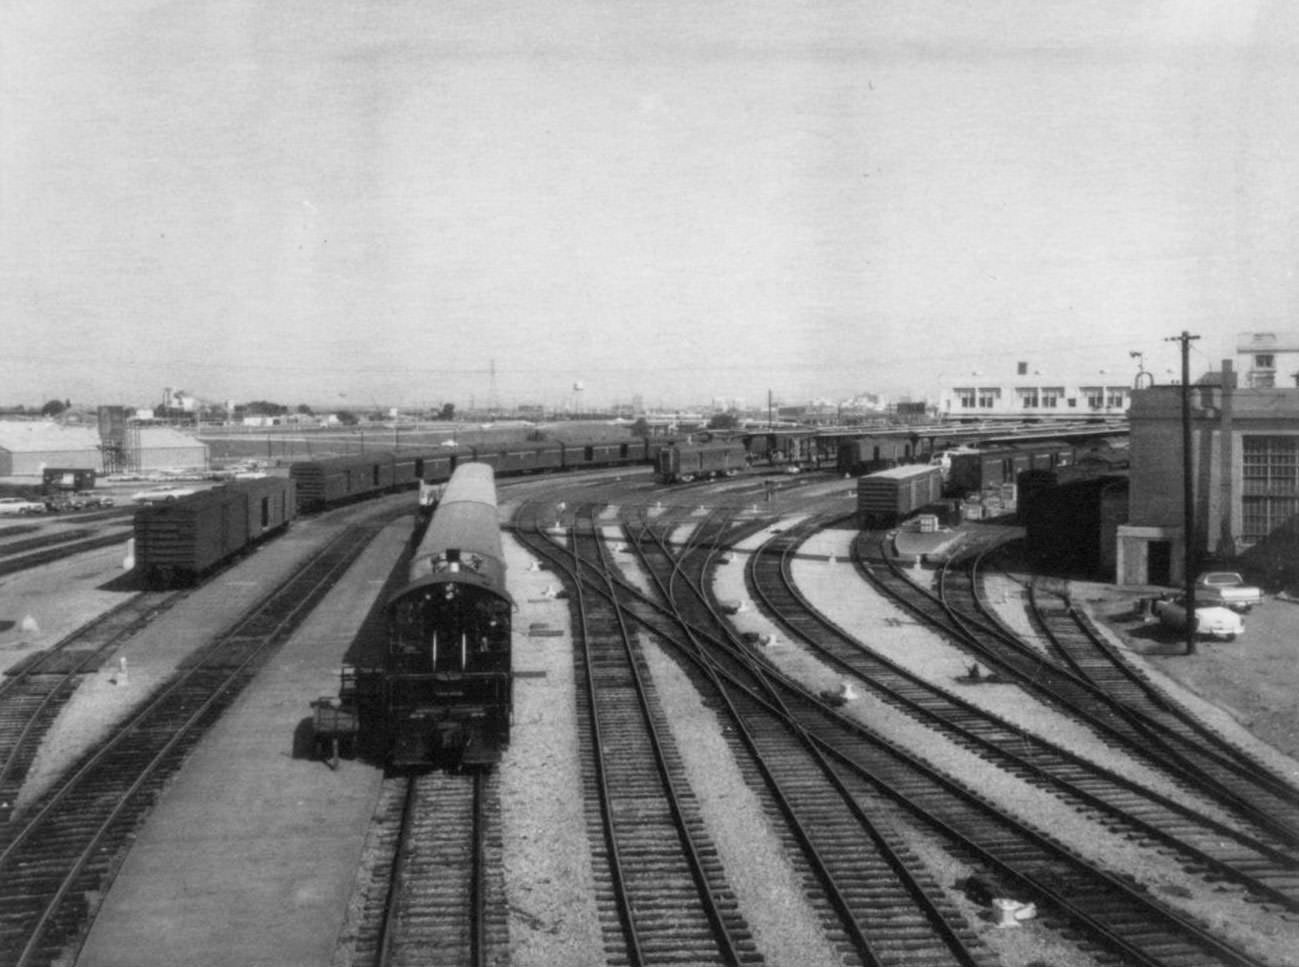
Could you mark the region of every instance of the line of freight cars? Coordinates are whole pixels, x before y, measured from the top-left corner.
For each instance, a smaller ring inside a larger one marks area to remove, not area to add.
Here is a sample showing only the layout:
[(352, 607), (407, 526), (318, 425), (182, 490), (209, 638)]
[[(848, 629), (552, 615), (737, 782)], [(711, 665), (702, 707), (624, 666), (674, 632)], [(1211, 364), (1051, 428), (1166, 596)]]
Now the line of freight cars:
[(662, 442), (641, 439), (584, 443), (536, 442), (474, 446), (441, 447), (427, 451), (384, 451), (299, 462), (290, 467), (289, 476), (241, 480), (138, 510), (134, 520), (134, 569), (148, 587), (189, 586), (221, 564), (284, 529), (297, 516), (408, 489), (446, 483), (460, 464), (475, 462), (489, 466), (497, 476), (652, 464)]
[[(1126, 440), (1119, 438), (1089, 438), (1076, 441), (1044, 440), (944, 450), (943, 456), (927, 461), (934, 465), (944, 465), (944, 496), (963, 497), (1015, 483), (1022, 472), (1033, 470), (1053, 471), (1076, 465), (1093, 464), (1109, 469), (1127, 466)], [(914, 449), (910, 441), (899, 437), (865, 437), (840, 442), (838, 471), (854, 476), (898, 466), (926, 464), (927, 455)]]

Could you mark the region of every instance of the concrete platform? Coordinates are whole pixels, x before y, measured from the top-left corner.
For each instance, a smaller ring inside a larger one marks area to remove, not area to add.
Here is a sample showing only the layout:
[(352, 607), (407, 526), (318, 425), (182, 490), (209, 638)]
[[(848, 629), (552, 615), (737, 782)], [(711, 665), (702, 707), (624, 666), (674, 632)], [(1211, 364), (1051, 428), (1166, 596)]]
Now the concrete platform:
[(339, 586), (280, 651), (203, 741), (159, 801), (110, 888), (77, 962), (98, 967), (174, 967), (178, 964), (201, 964), (205, 967), (320, 967), (328, 964), (345, 914), (382, 775), (374, 766), (344, 759), (336, 772), (322, 762), (295, 756), (295, 736), (311, 713), (310, 700), (337, 691), (337, 669), (409, 536), (411, 521), (404, 518), (384, 531)]

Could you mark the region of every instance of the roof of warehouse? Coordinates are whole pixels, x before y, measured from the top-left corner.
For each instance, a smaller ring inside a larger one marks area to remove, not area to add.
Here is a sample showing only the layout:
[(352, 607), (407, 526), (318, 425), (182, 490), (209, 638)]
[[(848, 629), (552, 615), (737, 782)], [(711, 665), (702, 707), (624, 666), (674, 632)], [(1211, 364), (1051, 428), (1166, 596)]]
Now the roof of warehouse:
[[(66, 426), (46, 420), (36, 421), (0, 421), (0, 449), (13, 453), (79, 450), (98, 450), (101, 444), (97, 426)], [(207, 445), (193, 436), (168, 427), (140, 427), (140, 445), (147, 449), (175, 449), (180, 448), (205, 449)]]
[(82, 426), (65, 426), (48, 421), (0, 421), (0, 448), (12, 452), (37, 452), (84, 449), (97, 450), (100, 442), (97, 428)]

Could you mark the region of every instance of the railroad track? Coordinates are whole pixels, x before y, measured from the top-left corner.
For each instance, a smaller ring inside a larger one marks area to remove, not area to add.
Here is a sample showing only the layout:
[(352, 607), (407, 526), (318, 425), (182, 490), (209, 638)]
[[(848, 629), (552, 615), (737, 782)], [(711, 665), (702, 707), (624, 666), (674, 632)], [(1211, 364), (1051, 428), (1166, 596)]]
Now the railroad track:
[[(916, 824), (978, 868), (1032, 896), (1043, 909), (1043, 920), (1090, 948), (1133, 963), (1178, 965), (1253, 964), (1262, 962), (1198, 922), (1159, 902), (1138, 886), (1096, 867), (1057, 841), (1000, 810), (974, 790), (941, 774), (919, 757), (882, 739), (863, 726), (838, 714), (776, 670), (765, 668), (755, 677), (747, 650), (735, 641), (704, 639), (705, 650), (693, 647), (675, 614), (667, 613), (649, 596), (640, 594), (631, 584), (615, 582), (615, 593), (627, 599), (627, 612), (664, 640), (675, 644), (682, 656), (697, 669), (706, 702), (731, 709), (733, 735), (747, 744), (767, 735), (795, 733), (832, 768), (842, 799), (864, 805), (871, 818), (884, 817), (878, 835), (888, 838), (890, 824)], [(936, 962), (963, 962), (978, 951), (957, 951), (910, 937), (902, 943), (930, 951)], [(845, 940), (846, 957), (863, 962), (878, 955), (870, 945)], [(899, 901), (873, 910), (876, 925)], [(751, 761), (779, 762), (781, 756), (751, 757)], [(860, 829), (851, 842), (859, 845), (867, 837)], [(532, 545), (546, 555), (546, 539)], [(842, 923), (834, 936), (846, 937)], [(767, 790), (775, 785), (764, 775)], [(949, 914), (939, 914), (952, 927)]]
[(112, 609), (48, 648), (8, 669), (0, 680), (0, 823), (8, 822), (29, 768), (45, 734), (84, 676), (100, 669), (119, 644), (175, 604), (181, 593), (142, 593)]
[(170, 777), (175, 774), (194, 745), (373, 538), (383, 524), (372, 522), (347, 528), (219, 638), (196, 653), (130, 717), (118, 726), (39, 800), (0, 830), (0, 967), (24, 967), (64, 962), (74, 957), (95, 912), (94, 898), (105, 891), (135, 831)]
[(1070, 709), (1131, 751), (1222, 804), (1248, 823), (1293, 848), (1299, 846), (1299, 789), (1185, 712), (1179, 712), (1168, 698), (1130, 674), (1112, 649), (1104, 648), (1098, 636), (1076, 634), (1068, 637), (1069, 649), (1064, 648), (1065, 639), (1053, 642), (1053, 651), (1065, 660), (1046, 656), (1009, 631), (991, 615), (978, 589), (977, 566), (982, 554), (968, 560), (948, 561), (940, 571), (939, 600), (947, 617), (958, 629), (957, 641), (976, 649), (993, 668)]
[(1257, 898), (1291, 910), (1299, 910), (1299, 854), (1261, 831), (1256, 838), (1187, 802), (1153, 790), (1056, 745), (965, 700), (870, 650), (866, 644), (815, 609), (795, 586), (792, 562), (818, 522), (811, 521), (771, 537), (749, 556), (745, 580), (763, 611), (792, 637), (859, 688), (898, 709), (992, 765), (1052, 793), (1077, 810), (1136, 842), (1177, 851), (1183, 863), (1208, 878), (1234, 882), (1251, 891)]
[(611, 590), (612, 580), (604, 539), (590, 513), (580, 513), (570, 533), (572, 565), (561, 565), (575, 591), (574, 658), (579, 679), (578, 719), (586, 807), (598, 882), (609, 884), (596, 899), (610, 961), (639, 965), (675, 963), (762, 964), (702, 820), (679, 754), (617, 594), (607, 593), (601, 607), (585, 593), (585, 582), (575, 579), (584, 566)]
[(35, 539), (31, 546), (0, 561), (0, 576), (17, 573), (100, 548), (123, 544), (132, 535), (129, 529), (83, 536), (91, 531), (78, 532), (78, 536), (68, 539), (52, 536), (47, 539)]

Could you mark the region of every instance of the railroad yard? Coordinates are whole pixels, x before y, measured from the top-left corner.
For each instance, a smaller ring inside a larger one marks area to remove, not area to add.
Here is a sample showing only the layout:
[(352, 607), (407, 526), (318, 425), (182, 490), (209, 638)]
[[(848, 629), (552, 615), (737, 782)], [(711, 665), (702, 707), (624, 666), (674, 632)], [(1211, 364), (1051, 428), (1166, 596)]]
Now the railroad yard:
[(1013, 549), (1022, 530), (1004, 519), (927, 532), (859, 529), (854, 482), (832, 473), (760, 474), (666, 487), (642, 467), (500, 480), (498, 497), (513, 611), (513, 720), (510, 744), (493, 770), (388, 774), (364, 744), (334, 752), (313, 739), (312, 702), (338, 693), (339, 667), (383, 646), (382, 604), (409, 554), (416, 499), (410, 490), (308, 516), (188, 590), (142, 589), (124, 566), (129, 508), (0, 527), (0, 811), (0, 964), (202, 965), (557, 964), (985, 965), (989, 967), (1290, 964), (1299, 945), (1299, 662), (1299, 605), (1269, 596), (1237, 642), (1204, 642), (1192, 657), (1142, 613), (1149, 592), (1026, 572)]

